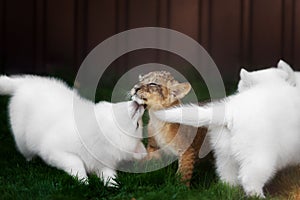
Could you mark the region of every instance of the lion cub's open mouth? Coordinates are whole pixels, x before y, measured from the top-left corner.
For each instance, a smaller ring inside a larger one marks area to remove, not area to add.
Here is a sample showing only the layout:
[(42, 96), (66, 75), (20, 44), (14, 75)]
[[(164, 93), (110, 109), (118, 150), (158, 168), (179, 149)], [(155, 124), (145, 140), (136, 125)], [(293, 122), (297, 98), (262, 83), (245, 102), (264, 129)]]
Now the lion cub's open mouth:
[(132, 95), (134, 96), (131, 96), (131, 100), (135, 101), (136, 103), (143, 106), (145, 110), (147, 106), (144, 100), (140, 98), (136, 95)]
[(145, 110), (145, 107), (143, 105), (139, 104), (135, 101), (130, 101), (130, 106), (129, 104), (130, 108), (130, 114), (132, 119), (140, 119), (142, 116)]
[(137, 91), (135, 87), (130, 91), (131, 96), (131, 100), (136, 102), (138, 104), (143, 106), (144, 108), (145, 110), (147, 106), (145, 100), (145, 99), (140, 98), (138, 94), (137, 95)]

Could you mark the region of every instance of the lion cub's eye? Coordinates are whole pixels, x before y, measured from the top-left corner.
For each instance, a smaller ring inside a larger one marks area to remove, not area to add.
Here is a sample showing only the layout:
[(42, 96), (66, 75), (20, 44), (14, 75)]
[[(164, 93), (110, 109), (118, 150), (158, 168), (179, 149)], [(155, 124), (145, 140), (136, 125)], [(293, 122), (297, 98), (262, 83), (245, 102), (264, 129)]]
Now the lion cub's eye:
[(155, 83), (151, 83), (147, 85), (151, 86), (157, 86), (157, 84)]

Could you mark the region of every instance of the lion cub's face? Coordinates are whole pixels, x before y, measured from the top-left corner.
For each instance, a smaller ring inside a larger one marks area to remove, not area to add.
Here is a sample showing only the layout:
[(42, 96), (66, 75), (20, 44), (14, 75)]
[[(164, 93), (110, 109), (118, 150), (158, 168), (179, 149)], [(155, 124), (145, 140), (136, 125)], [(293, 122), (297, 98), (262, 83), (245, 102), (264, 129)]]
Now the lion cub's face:
[(172, 106), (178, 104), (180, 99), (182, 98), (190, 91), (191, 87), (189, 83), (180, 83), (173, 78), (169, 72), (161, 71), (155, 71), (139, 77), (139, 82), (131, 89), (131, 93), (132, 99), (141, 104), (146, 105), (148, 109), (155, 109), (155, 110), (164, 108)]

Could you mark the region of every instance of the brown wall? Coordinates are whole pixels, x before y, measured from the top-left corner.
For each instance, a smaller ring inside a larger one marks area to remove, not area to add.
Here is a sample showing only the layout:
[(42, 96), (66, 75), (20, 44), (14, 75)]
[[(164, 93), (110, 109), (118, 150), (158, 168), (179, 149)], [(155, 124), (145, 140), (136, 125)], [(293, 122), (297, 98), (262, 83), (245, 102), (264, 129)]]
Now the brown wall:
[[(228, 80), (236, 79), (241, 65), (250, 70), (264, 66), (273, 66), (281, 57), (293, 64), (295, 69), (300, 69), (300, 0), (0, 0), (0, 65), (2, 73), (47, 73), (59, 70), (75, 72), (86, 54), (103, 40), (115, 34), (128, 29), (147, 26), (155, 26), (171, 28), (186, 34), (193, 38), (206, 48), (217, 64), (224, 78)], [(119, 72), (129, 67), (125, 65), (131, 65), (151, 60), (157, 52), (143, 52), (150, 57), (143, 60), (144, 56), (132, 56), (127, 63), (120, 58), (122, 65), (118, 67)]]

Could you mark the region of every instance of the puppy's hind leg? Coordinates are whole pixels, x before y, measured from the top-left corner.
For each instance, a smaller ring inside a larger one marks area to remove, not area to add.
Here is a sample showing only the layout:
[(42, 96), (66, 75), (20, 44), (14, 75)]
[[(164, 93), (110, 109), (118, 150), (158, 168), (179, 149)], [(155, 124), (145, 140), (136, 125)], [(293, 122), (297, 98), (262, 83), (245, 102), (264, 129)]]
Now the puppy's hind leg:
[[(226, 183), (232, 186), (237, 186), (239, 183), (238, 176), (239, 168), (239, 164), (233, 154), (232, 149), (232, 139), (230, 135), (231, 135), (229, 131), (220, 129), (216, 129), (214, 134), (213, 137), (215, 149), (216, 162), (217, 172), (221, 180)], [(219, 134), (222, 132), (223, 130), (223, 134)]]
[(218, 175), (219, 175), (221, 180), (226, 183), (227, 183), (232, 186), (237, 186), (239, 182), (238, 179), (238, 172), (239, 168), (238, 164), (231, 155), (221, 155), (216, 158), (216, 163)]
[(248, 157), (241, 163), (241, 167), (239, 173), (239, 178), (244, 189), (247, 195), (252, 196), (258, 196), (264, 198), (263, 189), (264, 186), (270, 178), (271, 178), (275, 171), (275, 159), (271, 159), (270, 156), (261, 154), (259, 155), (253, 155)]
[(41, 156), (44, 161), (48, 164), (59, 169), (63, 170), (70, 175), (85, 183), (88, 183), (88, 178), (84, 165), (83, 161), (76, 155), (71, 153), (65, 152), (52, 151), (48, 152), (43, 152)]
[(16, 145), (19, 151), (26, 159), (26, 161), (31, 161), (32, 159), (35, 155), (31, 149), (33, 149), (27, 146), (27, 145), (25, 133), (16, 129), (17, 128), (13, 127), (12, 126), (13, 134), (15, 138)]

